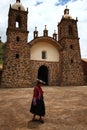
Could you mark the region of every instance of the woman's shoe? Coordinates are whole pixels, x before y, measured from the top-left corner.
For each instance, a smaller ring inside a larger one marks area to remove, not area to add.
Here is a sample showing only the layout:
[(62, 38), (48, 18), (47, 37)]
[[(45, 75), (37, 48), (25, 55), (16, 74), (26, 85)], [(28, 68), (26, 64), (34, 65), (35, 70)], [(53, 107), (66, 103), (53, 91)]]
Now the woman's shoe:
[(32, 121), (32, 122), (39, 121), (37, 119), (33, 118)]
[(43, 119), (39, 119), (40, 122), (43, 123), (44, 123), (44, 120)]

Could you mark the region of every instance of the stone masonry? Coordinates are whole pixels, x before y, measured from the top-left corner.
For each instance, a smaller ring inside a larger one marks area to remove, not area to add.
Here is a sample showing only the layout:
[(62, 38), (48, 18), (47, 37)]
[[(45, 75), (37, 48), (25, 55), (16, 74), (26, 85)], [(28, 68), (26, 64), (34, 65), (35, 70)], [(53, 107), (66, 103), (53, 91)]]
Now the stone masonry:
[[(32, 87), (37, 78), (41, 78), (46, 81), (46, 85), (69, 85), (67, 86), (74, 85), (83, 85), (84, 83), (84, 78), (82, 66), (81, 61), (81, 57), (79, 43), (78, 32), (77, 23), (77, 19), (75, 20), (71, 18), (68, 13), (66, 12), (70, 10), (66, 8), (64, 11), (64, 15), (58, 25), (58, 42), (56, 38), (55, 41), (57, 42), (56, 44), (59, 48), (59, 61), (52, 62), (48, 61), (32, 60), (30, 58), (30, 50), (31, 42), (27, 43), (28, 35), (27, 26), (28, 8), (27, 11), (23, 10), (21, 10), (21, 7), (17, 9), (13, 9), (11, 5), (10, 6), (8, 15), (8, 19), (7, 38), (5, 54), (4, 63), (3, 67), (1, 83), (1, 87), (13, 87), (11, 88), (18, 87)], [(48, 32), (46, 29), (47, 35), (42, 36), (42, 41), (44, 37), (48, 37), (49, 39)], [(53, 38), (50, 37), (52, 44), (55, 46)], [(37, 39), (37, 43), (38, 43), (38, 33), (35, 38), (35, 35), (34, 38)], [(20, 4), (21, 3), (17, 1), (16, 5), (17, 7), (17, 2), (19, 6)], [(56, 33), (55, 36), (57, 36)]]

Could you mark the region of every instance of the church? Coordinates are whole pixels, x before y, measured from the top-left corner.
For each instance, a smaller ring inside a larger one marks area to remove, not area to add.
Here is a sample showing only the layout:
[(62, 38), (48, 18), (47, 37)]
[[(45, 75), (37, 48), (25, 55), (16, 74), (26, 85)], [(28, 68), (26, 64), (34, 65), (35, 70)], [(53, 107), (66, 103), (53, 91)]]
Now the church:
[(63, 16), (62, 16), (60, 21), (57, 26), (58, 32), (58, 36), (54, 30), (54, 32), (52, 37), (48, 36), (48, 31), (46, 25), (43, 31), (43, 36), (38, 36), (38, 31), (36, 26), (35, 29), (33, 33), (33, 39), (29, 43), (28, 40), (29, 31), (27, 30), (28, 24), (28, 9), (26, 9), (23, 5), (20, 0), (16, 0), (16, 2), (12, 5), (10, 4), (8, 15), (8, 25), (6, 33), (7, 37), (5, 53), (3, 68), (2, 74), (1, 85), (3, 87), (9, 87), (13, 88), (18, 87), (29, 87), (33, 86), (33, 85), (36, 80), (36, 79), (40, 79), (44, 81), (46, 86), (70, 86), (74, 85), (76, 86), (80, 85), (84, 85), (85, 81), (84, 80), (84, 74), (81, 59), (80, 47), (79, 43), (78, 30), (77, 25), (78, 19), (73, 19), (69, 14), (69, 9), (65, 8)]

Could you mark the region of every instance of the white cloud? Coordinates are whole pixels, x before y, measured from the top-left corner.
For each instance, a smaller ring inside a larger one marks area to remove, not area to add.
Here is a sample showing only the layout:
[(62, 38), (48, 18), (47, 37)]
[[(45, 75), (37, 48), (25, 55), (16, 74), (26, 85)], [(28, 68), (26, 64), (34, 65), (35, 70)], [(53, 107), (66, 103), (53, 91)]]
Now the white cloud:
[[(44, 25), (47, 25), (47, 27), (50, 37), (53, 34), (54, 30), (57, 30), (57, 25), (59, 21), (60, 21), (63, 14), (64, 8), (65, 10), (66, 5), (63, 5), (55, 6), (55, 3), (58, 3), (58, 0), (21, 0), (21, 1), (27, 11), (27, 7), (29, 11), (28, 18), (28, 29), (30, 33), (29, 34), (29, 42), (32, 38), (33, 40), (33, 32), (35, 28), (36, 25), (39, 32), (39, 35), (43, 35)], [(83, 57), (87, 57), (87, 38), (86, 33), (87, 35), (87, 28), (86, 30), (87, 24), (87, 0), (79, 0), (75, 1), (71, 0), (72, 1), (66, 0), (70, 2), (67, 3), (67, 5), (70, 10), (70, 14), (75, 20), (77, 16), (78, 18), (78, 33), (80, 38), (81, 56)], [(3, 41), (7, 40), (6, 39), (6, 30), (8, 22), (8, 16), (9, 6), (16, 2), (16, 0), (2, 0), (4, 1), (0, 1), (0, 36), (1, 36)], [(41, 4), (38, 4), (36, 3), (38, 2)], [(38, 5), (36, 6), (35, 6), (36, 4)]]

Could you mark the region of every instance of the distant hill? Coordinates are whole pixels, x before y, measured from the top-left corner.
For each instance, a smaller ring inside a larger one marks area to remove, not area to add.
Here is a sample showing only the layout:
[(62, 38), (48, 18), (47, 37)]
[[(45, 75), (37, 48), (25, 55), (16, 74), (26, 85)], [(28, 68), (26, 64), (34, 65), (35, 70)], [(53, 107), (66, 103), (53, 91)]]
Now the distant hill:
[(5, 49), (5, 43), (4, 43), (0, 41), (0, 64), (3, 64), (4, 55)]

